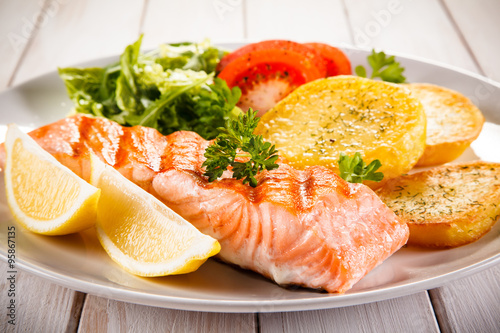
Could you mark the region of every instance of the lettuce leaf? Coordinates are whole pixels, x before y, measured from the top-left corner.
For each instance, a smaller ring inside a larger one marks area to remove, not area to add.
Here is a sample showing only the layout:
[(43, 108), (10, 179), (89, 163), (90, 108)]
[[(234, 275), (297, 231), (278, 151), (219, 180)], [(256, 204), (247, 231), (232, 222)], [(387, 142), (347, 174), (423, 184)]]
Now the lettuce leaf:
[(75, 111), (111, 119), (125, 126), (143, 125), (155, 128), (165, 135), (178, 130), (188, 130), (196, 132), (206, 139), (214, 139), (219, 132), (217, 128), (224, 127), (227, 119), (237, 116), (241, 111), (236, 106), (242, 92), (237, 88), (229, 89), (224, 80), (214, 78), (215, 67), (225, 52), (214, 47), (207, 41), (197, 44), (187, 43), (163, 45), (158, 49), (145, 54), (140, 52), (142, 36), (134, 43), (127, 46), (118, 63), (102, 68), (59, 68), (59, 74), (66, 86), (67, 92), (74, 103)]
[(184, 69), (188, 69), (196, 71), (203, 71), (207, 73), (214, 72), (219, 60), (228, 52), (212, 46), (209, 40), (206, 39), (200, 43), (188, 43), (166, 44), (160, 45), (159, 50), (159, 56), (155, 61), (165, 69), (173, 69), (177, 68)]
[(73, 101), (77, 112), (85, 113), (103, 117), (111, 118), (113, 114), (120, 112), (114, 102), (115, 98), (116, 80), (119, 73), (111, 66), (106, 68), (89, 68), (85, 69), (73, 68), (67, 68), (59, 69), (59, 74), (65, 84), (69, 96)]

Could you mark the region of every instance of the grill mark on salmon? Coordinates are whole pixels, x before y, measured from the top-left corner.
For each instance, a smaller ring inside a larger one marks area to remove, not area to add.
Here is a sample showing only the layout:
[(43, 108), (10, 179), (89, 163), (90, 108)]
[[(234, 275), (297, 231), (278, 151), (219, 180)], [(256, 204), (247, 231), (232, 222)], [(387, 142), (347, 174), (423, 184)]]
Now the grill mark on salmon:
[[(382, 203), (373, 191), (364, 185), (347, 183), (330, 170), (319, 166), (313, 166), (303, 170), (297, 170), (280, 160), (280, 168), (262, 172), (256, 177), (259, 185), (253, 188), (231, 178), (231, 171), (226, 171), (221, 179), (210, 184), (203, 175), (204, 150), (211, 143), (192, 132), (176, 132), (165, 137), (154, 129), (143, 127), (123, 127), (109, 120), (76, 115), (35, 130), (30, 134), (42, 147), (87, 181), (90, 176), (90, 152), (94, 153), (103, 161), (119, 170), (123, 175), (155, 196), (203, 232), (219, 240), (222, 249), (219, 255), (222, 260), (258, 272), (280, 284), (294, 284), (343, 294), (372, 269), (405, 244), (408, 238), (408, 226)], [(5, 161), (3, 144), (0, 148), (0, 167)]]

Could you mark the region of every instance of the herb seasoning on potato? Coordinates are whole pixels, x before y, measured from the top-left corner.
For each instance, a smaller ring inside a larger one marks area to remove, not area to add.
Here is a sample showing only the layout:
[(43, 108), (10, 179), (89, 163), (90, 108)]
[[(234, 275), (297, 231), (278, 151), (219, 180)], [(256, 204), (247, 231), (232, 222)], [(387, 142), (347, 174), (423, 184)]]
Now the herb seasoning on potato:
[[(263, 135), (264, 139), (274, 143), (281, 154), (296, 168), (303, 168), (313, 165), (321, 165), (338, 171), (338, 159), (341, 152), (352, 157), (358, 151), (367, 164), (377, 159), (383, 164), (379, 171), (384, 174), (384, 181), (407, 172), (414, 166), (424, 151), (426, 134), (426, 120), (424, 111), (420, 102), (412, 96), (408, 89), (400, 85), (353, 76), (337, 76), (311, 82), (299, 87), (263, 116), (256, 129), (256, 133)], [(375, 182), (364, 182), (368, 185), (377, 186)]]
[(412, 83), (406, 85), (411, 91), (414, 96), (420, 100), (424, 108), (427, 120), (427, 130), (426, 147), (423, 155), (418, 162), (416, 166), (427, 166), (443, 164), (454, 160), (460, 156), (465, 150), (479, 135), (485, 120), (480, 110), (466, 97), (458, 92), (446, 88), (431, 84), (423, 83)]
[(408, 222), (410, 233), (408, 244), (424, 247), (439, 248), (446, 248), (460, 246), (473, 242), (488, 232), (496, 222), (500, 213), (500, 164), (480, 161), (457, 164), (445, 165), (421, 172), (403, 176), (393, 179), (377, 190), (377, 194), (394, 212)]

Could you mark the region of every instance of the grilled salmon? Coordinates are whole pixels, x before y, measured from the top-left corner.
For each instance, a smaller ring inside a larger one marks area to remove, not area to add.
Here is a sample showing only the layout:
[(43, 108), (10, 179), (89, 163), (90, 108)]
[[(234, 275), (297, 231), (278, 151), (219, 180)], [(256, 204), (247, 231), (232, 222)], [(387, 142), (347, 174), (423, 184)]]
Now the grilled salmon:
[[(179, 131), (165, 137), (154, 129), (139, 126), (123, 127), (109, 120), (76, 115), (34, 130), (30, 134), (42, 147), (83, 178), (88, 179), (90, 175), (90, 152), (96, 154), (101, 160), (117, 169), (126, 177), (158, 198), (204, 233), (216, 238), (221, 244), (220, 260), (258, 272), (282, 285), (292, 284), (339, 293), (345, 292), (370, 271), (406, 243), (409, 233), (407, 225), (388, 208), (371, 189), (361, 184), (349, 184), (325, 167), (314, 166), (298, 171), (282, 160), (278, 169), (262, 172), (257, 176), (258, 186), (253, 188), (231, 177), (231, 171), (226, 171), (221, 179), (209, 184), (203, 173), (204, 150), (211, 143), (193, 132)], [(5, 160), (3, 147), (0, 151), (0, 166)]]

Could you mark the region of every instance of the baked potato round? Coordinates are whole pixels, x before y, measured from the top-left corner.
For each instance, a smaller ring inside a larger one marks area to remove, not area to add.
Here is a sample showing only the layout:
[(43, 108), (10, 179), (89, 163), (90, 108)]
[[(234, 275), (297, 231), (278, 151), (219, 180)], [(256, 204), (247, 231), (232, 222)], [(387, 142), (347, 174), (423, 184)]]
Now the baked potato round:
[(454, 160), (460, 156), (465, 150), (478, 136), (481, 131), (484, 122), (484, 118), (480, 110), (467, 98), (463, 95), (453, 90), (431, 84), (423, 83), (412, 83), (407, 85), (414, 96), (420, 100), (424, 108), (427, 120), (427, 130), (426, 147), (422, 156), (417, 163), (417, 166), (427, 166), (443, 164)]
[(376, 192), (384, 203), (408, 223), (410, 234), (408, 244), (432, 248), (449, 248), (467, 244), (478, 239), (489, 231), (497, 220), (500, 212), (500, 164), (481, 161), (474, 161), (465, 163), (446, 165), (393, 179), (389, 181), (380, 188)]
[[(255, 132), (274, 144), (279, 151), (294, 167), (301, 169), (311, 165), (321, 165), (338, 171), (338, 160), (341, 152), (351, 156), (359, 152), (366, 164), (378, 158), (382, 165), (379, 171), (384, 173), (384, 181), (408, 172), (417, 162), (422, 155), (425, 147), (426, 129), (426, 119), (422, 105), (405, 86), (353, 76), (336, 76), (318, 80), (302, 85), (262, 116)], [(367, 182), (369, 186), (376, 187), (377, 183)]]

